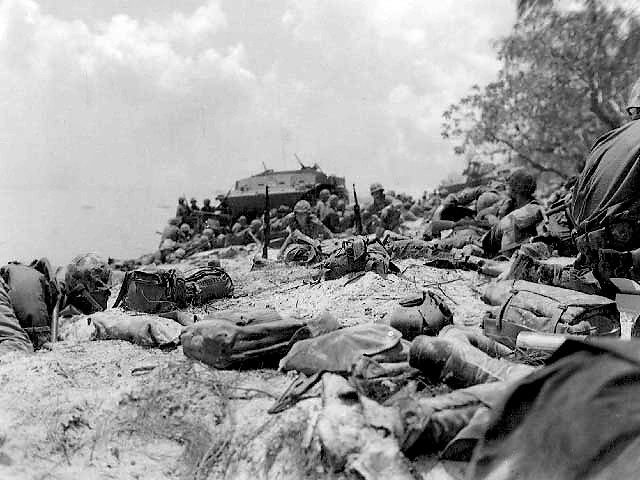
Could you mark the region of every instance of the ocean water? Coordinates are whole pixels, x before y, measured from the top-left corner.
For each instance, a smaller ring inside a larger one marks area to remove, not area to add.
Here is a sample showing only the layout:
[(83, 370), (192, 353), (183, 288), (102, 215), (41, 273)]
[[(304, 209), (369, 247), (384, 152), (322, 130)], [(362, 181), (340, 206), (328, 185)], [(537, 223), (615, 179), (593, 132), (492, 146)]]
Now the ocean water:
[(76, 255), (88, 252), (96, 252), (105, 257), (132, 258), (156, 250), (160, 237), (157, 231), (161, 231), (168, 219), (175, 214), (177, 194), (150, 188), (88, 188), (76, 189), (28, 187), (24, 188), (0, 188), (0, 265), (12, 260), (27, 262), (45, 256), (58, 265), (66, 263)]

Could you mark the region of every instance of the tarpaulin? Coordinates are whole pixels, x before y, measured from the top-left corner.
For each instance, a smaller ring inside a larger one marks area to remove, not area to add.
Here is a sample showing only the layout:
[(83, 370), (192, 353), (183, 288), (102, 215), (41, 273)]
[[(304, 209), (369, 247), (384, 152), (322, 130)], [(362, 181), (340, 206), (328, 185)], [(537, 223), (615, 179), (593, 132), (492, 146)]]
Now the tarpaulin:
[(636, 341), (622, 341), (595, 339), (585, 342), (568, 339), (555, 354), (548, 366), (522, 379), (507, 396), (502, 406), (498, 408), (481, 444), (477, 447), (467, 478), (500, 480), (553, 479), (597, 479), (640, 478), (640, 401), (640, 343)]
[(627, 210), (640, 211), (640, 164), (638, 160), (640, 156), (640, 120), (635, 120), (600, 137), (593, 146), (583, 171), (575, 186), (570, 207), (570, 215), (581, 234), (606, 225), (606, 220)]

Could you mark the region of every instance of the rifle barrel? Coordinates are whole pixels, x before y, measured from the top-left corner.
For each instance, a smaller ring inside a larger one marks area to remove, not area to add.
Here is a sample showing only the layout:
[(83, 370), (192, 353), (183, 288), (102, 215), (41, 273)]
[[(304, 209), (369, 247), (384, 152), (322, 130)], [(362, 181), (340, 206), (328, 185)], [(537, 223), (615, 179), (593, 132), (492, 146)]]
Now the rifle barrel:
[(265, 206), (263, 218), (263, 231), (264, 239), (262, 256), (264, 259), (268, 259), (268, 248), (270, 241), (270, 209), (269, 188), (267, 184), (265, 187)]

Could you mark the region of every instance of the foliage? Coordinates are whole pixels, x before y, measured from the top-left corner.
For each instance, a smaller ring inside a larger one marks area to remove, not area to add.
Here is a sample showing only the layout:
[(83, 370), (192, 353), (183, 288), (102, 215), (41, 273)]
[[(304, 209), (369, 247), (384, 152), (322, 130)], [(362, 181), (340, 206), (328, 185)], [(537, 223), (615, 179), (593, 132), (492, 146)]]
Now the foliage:
[(443, 113), (442, 137), (457, 139), (456, 154), (464, 154), (472, 151), (486, 159), (501, 156), (520, 164), (565, 177), (580, 171), (593, 141), (601, 134), (622, 124), (625, 119), (625, 100), (632, 85), (640, 76), (640, 21), (621, 8), (613, 8), (595, 0), (587, 0), (577, 9), (561, 10), (544, 2), (536, 4), (520, 17), (511, 34), (497, 43), (498, 54), (502, 64), (497, 80), (484, 87), (474, 86), (469, 94)]

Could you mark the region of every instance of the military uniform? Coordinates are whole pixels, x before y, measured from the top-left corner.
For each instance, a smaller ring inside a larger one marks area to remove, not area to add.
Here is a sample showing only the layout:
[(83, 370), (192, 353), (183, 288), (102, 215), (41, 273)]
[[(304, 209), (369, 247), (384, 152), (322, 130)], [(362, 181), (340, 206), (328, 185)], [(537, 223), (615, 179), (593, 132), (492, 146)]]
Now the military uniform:
[(625, 125), (602, 136), (595, 142), (585, 166), (573, 189), (568, 213), (574, 227), (573, 233), (578, 250), (600, 279), (623, 276), (640, 280), (640, 270), (633, 265), (639, 261), (633, 259), (630, 251), (640, 248), (640, 196), (637, 189), (640, 184), (640, 120), (633, 120)]
[(284, 219), (284, 224), (291, 233), (296, 230), (313, 239), (324, 239), (331, 238), (332, 234), (328, 228), (313, 214), (309, 214), (308, 221), (304, 224), (300, 224), (297, 220), (295, 213), (289, 213)]
[(524, 242), (530, 238), (536, 236), (538, 232), (537, 228), (543, 222), (544, 218), (543, 209), (536, 200), (532, 201), (504, 216), (485, 236), (482, 241), (483, 248), (486, 254), (494, 256), (501, 252), (508, 253), (516, 249)]
[(185, 204), (178, 204), (175, 217), (180, 218), (179, 223), (184, 222), (190, 215), (190, 211), (189, 207)]

